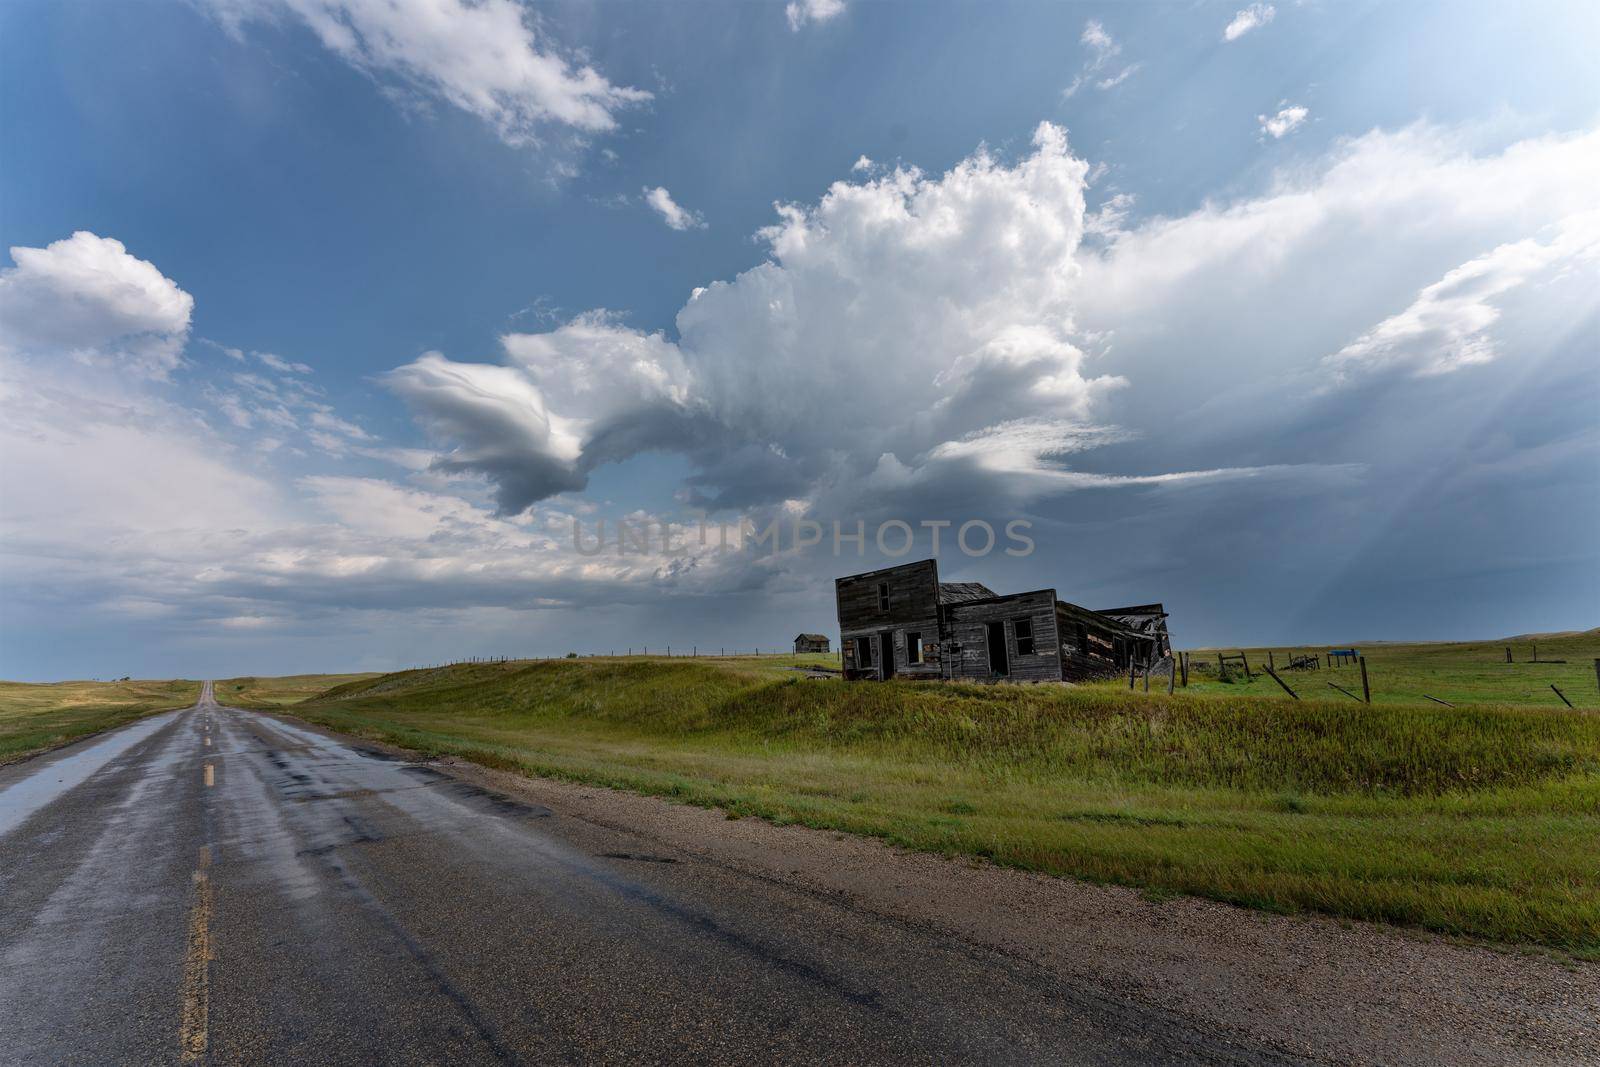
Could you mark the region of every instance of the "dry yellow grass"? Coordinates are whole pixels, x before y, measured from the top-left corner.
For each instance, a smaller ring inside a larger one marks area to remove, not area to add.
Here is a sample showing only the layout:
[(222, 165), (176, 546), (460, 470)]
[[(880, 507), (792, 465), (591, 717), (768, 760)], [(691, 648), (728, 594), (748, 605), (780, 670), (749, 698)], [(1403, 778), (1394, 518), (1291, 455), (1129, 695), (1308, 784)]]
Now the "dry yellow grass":
[(214, 681), (214, 697), (221, 705), (244, 708), (269, 709), (296, 703), (335, 687), (381, 676), (373, 673), (350, 673), (346, 674), (314, 674), (271, 677), (247, 676)]
[(190, 706), (199, 698), (200, 682), (185, 680), (133, 680), (116, 682), (76, 681), (43, 684), (0, 682), (0, 766), (161, 710)]

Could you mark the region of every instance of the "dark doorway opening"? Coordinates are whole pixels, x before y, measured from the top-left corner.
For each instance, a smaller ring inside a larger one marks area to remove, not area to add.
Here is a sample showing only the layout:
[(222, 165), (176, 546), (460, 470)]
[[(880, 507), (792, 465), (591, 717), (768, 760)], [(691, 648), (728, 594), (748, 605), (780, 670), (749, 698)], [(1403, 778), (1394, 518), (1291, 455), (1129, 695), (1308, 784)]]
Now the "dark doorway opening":
[(989, 622), (987, 626), (987, 639), (989, 666), (992, 673), (1003, 676), (1009, 675), (1009, 663), (1003, 622)]
[(891, 631), (884, 631), (879, 634), (880, 648), (880, 678), (886, 680), (892, 677), (895, 673), (895, 666), (893, 637)]

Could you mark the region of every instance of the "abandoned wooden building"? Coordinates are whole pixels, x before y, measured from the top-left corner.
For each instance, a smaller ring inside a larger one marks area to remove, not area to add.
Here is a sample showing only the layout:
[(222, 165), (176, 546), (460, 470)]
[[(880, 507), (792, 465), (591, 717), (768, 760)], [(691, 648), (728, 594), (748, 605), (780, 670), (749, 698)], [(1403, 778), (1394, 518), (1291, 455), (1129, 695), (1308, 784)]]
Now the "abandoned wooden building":
[(1163, 606), (1157, 603), (1095, 612), (1060, 600), (1053, 589), (1000, 595), (979, 583), (940, 583), (936, 561), (931, 559), (836, 579), (836, 596), (845, 679), (884, 679), (896, 676), (972, 680), (1053, 681), (1078, 680), (1126, 672), (1133, 665), (1169, 668), (1170, 645)]
[(794, 653), (828, 653), (830, 649), (830, 640), (828, 636), (822, 634), (808, 633), (801, 633), (794, 638)]

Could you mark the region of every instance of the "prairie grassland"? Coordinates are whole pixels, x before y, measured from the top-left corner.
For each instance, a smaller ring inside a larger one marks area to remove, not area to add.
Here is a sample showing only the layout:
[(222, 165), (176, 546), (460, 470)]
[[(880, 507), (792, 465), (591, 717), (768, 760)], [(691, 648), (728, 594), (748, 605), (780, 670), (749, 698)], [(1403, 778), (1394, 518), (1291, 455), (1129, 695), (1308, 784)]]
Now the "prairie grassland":
[(349, 683), (293, 708), (295, 714), (342, 731), (501, 768), (635, 790), (747, 815), (878, 836), (900, 845), (1059, 874), (1198, 895), (1276, 911), (1310, 910), (1600, 958), (1600, 716), (1590, 711), (1493, 705), (1465, 707), (1262, 698), (1221, 685), (1216, 692), (1132, 694), (1115, 686), (1023, 687), (916, 683), (852, 684), (800, 678), (785, 660), (675, 660), (631, 658), (475, 665), (416, 671)]
[(336, 686), (381, 677), (374, 673), (350, 673), (346, 674), (317, 674), (271, 677), (247, 676), (214, 681), (213, 696), (220, 705), (242, 708), (270, 709), (300, 702)]
[(152, 681), (143, 680), (120, 682), (73, 681), (43, 684), (0, 682), (0, 766), (99, 731), (115, 727), (158, 711), (189, 706), (199, 698), (200, 682), (183, 680)]
[[(1600, 708), (1600, 685), (1594, 662), (1600, 655), (1600, 629), (1585, 632), (1483, 642), (1414, 644), (1356, 643), (1355, 647), (1366, 657), (1373, 703), (1426, 703), (1429, 696), (1454, 704), (1489, 703), (1565, 707), (1551, 687), (1554, 683), (1576, 707)], [(1191, 652), (1191, 662), (1204, 668), (1190, 673), (1190, 691), (1256, 695), (1286, 700), (1290, 698), (1256, 666), (1267, 662), (1267, 648), (1243, 649), (1257, 677), (1249, 681), (1231, 670), (1229, 683), (1219, 682), (1215, 649)], [(1291, 654), (1325, 654), (1329, 647), (1271, 646), (1281, 678), (1302, 697), (1318, 696), (1337, 701), (1349, 700), (1329, 687), (1330, 681), (1360, 695), (1360, 671), (1350, 667), (1297, 672), (1284, 671)], [(1506, 648), (1511, 648), (1514, 662), (1506, 663)]]

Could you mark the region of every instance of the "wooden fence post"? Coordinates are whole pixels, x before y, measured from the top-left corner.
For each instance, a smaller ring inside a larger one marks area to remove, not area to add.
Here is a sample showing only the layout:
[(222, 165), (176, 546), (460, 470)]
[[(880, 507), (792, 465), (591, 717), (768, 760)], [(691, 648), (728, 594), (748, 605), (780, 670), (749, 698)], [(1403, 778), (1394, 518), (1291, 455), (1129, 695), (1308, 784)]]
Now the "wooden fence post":
[(1149, 691), (1149, 687), (1150, 665), (1148, 660), (1143, 664), (1144, 686), (1144, 690), (1147, 694)]
[(1297, 694), (1269, 667), (1267, 672), (1278, 685), (1295, 700), (1299, 699)]
[(1275, 663), (1272, 650), (1268, 649), (1268, 668), (1270, 672), (1275, 669)]
[(1595, 670), (1596, 674), (1597, 688), (1600, 688), (1600, 658), (1595, 658)]
[(1128, 684), (1130, 691), (1134, 690), (1135, 684), (1136, 662), (1130, 657), (1129, 665)]
[[(1182, 685), (1186, 688), (1188, 684), (1189, 674), (1188, 652), (1180, 652), (1180, 663), (1182, 671)], [(1597, 679), (1600, 679), (1600, 661), (1597, 661)]]
[(1168, 695), (1172, 695), (1174, 691), (1177, 676), (1178, 666), (1175, 660), (1169, 663), (1168, 685), (1167, 689)]
[(1512, 651), (1510, 646), (1506, 646), (1505, 651), (1506, 663), (1512, 663), (1513, 661)]
[(1361, 670), (1363, 695), (1365, 703), (1370, 705), (1371, 701), (1367, 668), (1364, 655), (1358, 658)]
[(1220, 679), (1226, 676), (1226, 669), (1223, 655), (1219, 651), (1218, 655), (1219, 671), (1219, 679)]
[(1572, 708), (1573, 706), (1570, 701), (1565, 697), (1564, 693), (1560, 690), (1552, 683), (1550, 687), (1568, 708)]

